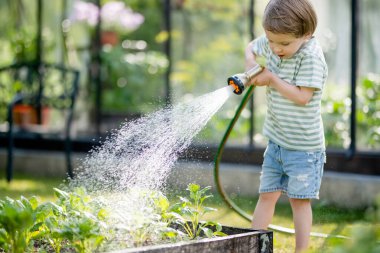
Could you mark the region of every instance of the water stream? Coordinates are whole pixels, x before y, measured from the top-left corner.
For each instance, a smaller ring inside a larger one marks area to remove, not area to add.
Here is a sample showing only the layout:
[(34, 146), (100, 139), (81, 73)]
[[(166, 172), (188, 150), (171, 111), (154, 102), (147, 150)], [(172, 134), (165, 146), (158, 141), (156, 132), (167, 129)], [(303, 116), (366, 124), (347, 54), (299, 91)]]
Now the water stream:
[(141, 188), (153, 190), (159, 190), (163, 187), (171, 169), (172, 169), (180, 154), (186, 151), (193, 139), (205, 126), (210, 119), (222, 106), (231, 94), (230, 88), (228, 86), (198, 97), (188, 102), (165, 108), (130, 122), (126, 122), (98, 147), (91, 150), (76, 173), (76, 178), (70, 182), (72, 186), (84, 186), (89, 192), (122, 192), (130, 188)]
[(76, 177), (69, 181), (68, 188), (84, 187), (88, 193), (96, 198), (111, 211), (112, 226), (118, 227), (123, 233), (122, 238), (126, 235), (131, 235), (142, 228), (149, 231), (154, 237), (155, 224), (161, 224), (157, 219), (157, 212), (152, 204), (151, 194), (164, 191), (166, 181), (179, 156), (184, 153), (191, 143), (194, 137), (205, 127), (207, 123), (226, 101), (232, 93), (231, 87), (227, 86), (198, 97), (190, 101), (162, 109), (133, 121), (125, 122), (120, 128), (116, 130), (100, 145), (89, 152), (76, 172)]

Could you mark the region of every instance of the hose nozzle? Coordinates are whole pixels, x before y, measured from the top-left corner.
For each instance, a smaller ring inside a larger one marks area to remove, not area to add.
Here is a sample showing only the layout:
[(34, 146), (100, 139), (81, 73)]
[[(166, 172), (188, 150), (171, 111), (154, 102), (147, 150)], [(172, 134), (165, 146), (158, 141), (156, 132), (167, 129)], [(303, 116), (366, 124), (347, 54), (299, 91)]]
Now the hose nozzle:
[(243, 73), (239, 73), (232, 76), (227, 79), (227, 84), (232, 86), (233, 87), (233, 91), (234, 93), (239, 95), (243, 92), (245, 87), (250, 80), (256, 75), (260, 73), (263, 69), (259, 64), (258, 64), (254, 66), (254, 67)]

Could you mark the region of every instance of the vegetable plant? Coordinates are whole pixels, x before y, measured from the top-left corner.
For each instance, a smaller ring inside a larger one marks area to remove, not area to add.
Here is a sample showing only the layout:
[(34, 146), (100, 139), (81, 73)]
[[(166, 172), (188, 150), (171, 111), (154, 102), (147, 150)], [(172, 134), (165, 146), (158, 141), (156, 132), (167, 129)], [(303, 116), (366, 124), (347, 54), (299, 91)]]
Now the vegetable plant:
[(69, 241), (74, 248), (80, 253), (91, 252), (99, 246), (104, 241), (105, 237), (103, 232), (106, 228), (105, 222), (106, 215), (106, 211), (100, 207), (96, 205), (86, 193), (83, 188), (79, 188), (74, 192), (68, 193), (59, 189), (55, 188), (55, 193), (58, 198), (58, 205), (52, 204), (53, 215), (45, 222), (46, 227), (49, 232), (49, 241), (53, 248), (59, 253), (60, 243), (65, 240)]
[(7, 197), (0, 201), (0, 248), (6, 252), (19, 253), (28, 252), (31, 248), (36, 247), (42, 248), (59, 253), (62, 248), (74, 248), (78, 253), (92, 252), (104, 241), (107, 228), (105, 224), (106, 214), (105, 210), (98, 206), (96, 202), (92, 201), (82, 188), (70, 193), (55, 188), (55, 193), (58, 200), (55, 202), (48, 202), (39, 204), (35, 197), (28, 199), (21, 197), (18, 201)]
[[(117, 219), (113, 220), (108, 212), (109, 208), (101, 199), (93, 198), (82, 188), (73, 189), (72, 193), (55, 188), (56, 200), (39, 204), (36, 197), (29, 198), (21, 197), (18, 201), (7, 197), (0, 201), (0, 252), (20, 253), (27, 252), (76, 252), (81, 253), (107, 251), (114, 246), (119, 247), (123, 246), (132, 247), (167, 242), (174, 242), (185, 239), (197, 239), (203, 236), (211, 237), (225, 235), (220, 224), (211, 221), (207, 222), (200, 221), (203, 215), (216, 209), (204, 206), (204, 201), (213, 196), (207, 193), (210, 187), (201, 188), (198, 184), (188, 184), (189, 197), (180, 197), (180, 202), (171, 206), (169, 200), (160, 191), (140, 190), (133, 189), (132, 194), (136, 195), (139, 202), (143, 204), (125, 216), (123, 222)], [(118, 245), (111, 245), (114, 241)], [(173, 224), (179, 225), (180, 229)]]
[[(216, 211), (216, 209), (210, 207), (204, 206), (204, 201), (214, 195), (206, 193), (212, 188), (209, 186), (202, 188), (197, 184), (190, 183), (187, 187), (187, 191), (189, 192), (189, 198), (183, 197), (179, 197), (180, 201), (171, 207), (174, 223), (179, 224), (185, 231), (190, 239), (196, 239), (200, 237), (202, 231), (206, 237), (224, 236), (225, 235), (222, 231), (222, 226), (218, 223), (212, 221), (202, 222), (201, 219), (203, 215), (207, 213), (212, 211)], [(214, 230), (210, 229), (214, 226)]]
[(154, 244), (158, 242), (162, 243), (165, 242), (175, 242), (185, 237), (184, 233), (175, 229), (170, 226), (171, 222), (170, 203), (166, 196), (160, 191), (145, 190), (134, 188), (129, 191), (124, 197), (130, 200), (133, 199), (139, 202), (135, 204), (139, 207), (138, 208), (133, 204), (134, 208), (129, 208), (127, 217), (124, 220), (122, 226), (115, 225), (118, 227), (119, 233), (128, 246), (135, 247)]
[(27, 199), (22, 196), (19, 200), (15, 200), (7, 197), (3, 200), (0, 200), (0, 245), (6, 252), (19, 253), (23, 253), (27, 247), (33, 235), (30, 231), (34, 224), (35, 220), (35, 210), (38, 202), (35, 198)]

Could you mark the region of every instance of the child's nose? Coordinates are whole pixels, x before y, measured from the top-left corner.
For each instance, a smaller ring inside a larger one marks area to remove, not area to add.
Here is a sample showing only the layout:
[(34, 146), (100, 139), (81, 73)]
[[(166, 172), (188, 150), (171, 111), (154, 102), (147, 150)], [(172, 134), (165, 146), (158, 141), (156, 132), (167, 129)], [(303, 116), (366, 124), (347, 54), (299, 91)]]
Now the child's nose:
[(279, 47), (274, 47), (274, 51), (275, 53), (279, 53), (283, 50)]

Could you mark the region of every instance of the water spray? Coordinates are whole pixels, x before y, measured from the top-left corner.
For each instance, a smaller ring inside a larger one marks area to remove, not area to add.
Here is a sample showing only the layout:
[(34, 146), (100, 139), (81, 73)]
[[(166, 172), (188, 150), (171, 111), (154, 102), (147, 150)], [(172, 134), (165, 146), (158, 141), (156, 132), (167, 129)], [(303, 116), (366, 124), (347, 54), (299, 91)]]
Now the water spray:
[(229, 85), (233, 87), (233, 92), (238, 95), (242, 94), (249, 81), (255, 76), (261, 72), (264, 68), (258, 64), (254, 66), (254, 67), (243, 73), (239, 73), (232, 76), (227, 79), (228, 86)]
[[(214, 179), (217, 189), (223, 200), (227, 205), (229, 207), (242, 217), (248, 221), (252, 221), (252, 216), (243, 210), (235, 203), (228, 196), (224, 189), (223, 189), (219, 173), (219, 167), (224, 147), (233, 128), (246, 104), (253, 93), (254, 87), (253, 85), (249, 87), (236, 111), (234, 116), (229, 124), (227, 129), (218, 148), (215, 158), (214, 173)], [(255, 65), (254, 67), (247, 71), (243, 73), (235, 74), (227, 79), (228, 85), (233, 87), (233, 92), (238, 95), (242, 94), (249, 81), (255, 76), (261, 72), (265, 68), (259, 65)], [(274, 231), (280, 232), (288, 234), (295, 234), (295, 230), (288, 228), (276, 225), (271, 224), (267, 227)], [(330, 238), (349, 239), (351, 238), (341, 235), (334, 235), (321, 233), (311, 232), (310, 236), (322, 238)]]

